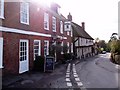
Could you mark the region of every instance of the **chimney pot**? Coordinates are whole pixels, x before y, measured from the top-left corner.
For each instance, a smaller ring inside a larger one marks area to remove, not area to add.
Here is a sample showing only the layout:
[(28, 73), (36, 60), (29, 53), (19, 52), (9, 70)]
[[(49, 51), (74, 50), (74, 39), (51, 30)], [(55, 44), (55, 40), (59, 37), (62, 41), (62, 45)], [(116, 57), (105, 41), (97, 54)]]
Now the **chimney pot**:
[(69, 21), (72, 21), (72, 16), (69, 12), (69, 15), (67, 17)]
[(85, 29), (85, 22), (82, 22), (82, 27), (84, 31)]

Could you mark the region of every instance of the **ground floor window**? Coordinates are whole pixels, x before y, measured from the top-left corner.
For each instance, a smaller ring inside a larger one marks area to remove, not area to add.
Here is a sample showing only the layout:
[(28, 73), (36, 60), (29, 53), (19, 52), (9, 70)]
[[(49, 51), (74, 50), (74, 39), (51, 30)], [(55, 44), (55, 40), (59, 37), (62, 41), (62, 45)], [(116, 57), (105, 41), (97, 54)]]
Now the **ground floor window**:
[(61, 50), (61, 54), (63, 54), (63, 40), (61, 43), (61, 48), (62, 46)]
[(34, 61), (36, 56), (40, 56), (41, 54), (41, 41), (39, 40), (34, 40)]
[(71, 53), (73, 53), (73, 43), (71, 43)]
[(3, 68), (3, 38), (0, 37), (0, 68)]
[(46, 58), (46, 55), (49, 55), (49, 41), (48, 40), (44, 40), (44, 55)]
[(67, 53), (69, 53), (69, 45), (70, 47), (69, 42), (67, 42), (67, 46), (68, 48)]

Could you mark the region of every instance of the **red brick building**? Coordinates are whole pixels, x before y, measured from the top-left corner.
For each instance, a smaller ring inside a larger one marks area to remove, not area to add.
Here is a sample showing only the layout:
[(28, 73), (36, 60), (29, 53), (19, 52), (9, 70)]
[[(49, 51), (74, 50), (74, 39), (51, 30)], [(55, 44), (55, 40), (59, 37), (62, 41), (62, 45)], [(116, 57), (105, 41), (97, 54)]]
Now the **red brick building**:
[[(73, 46), (72, 41), (71, 39), (72, 35), (71, 31), (66, 31), (64, 30), (66, 26), (64, 23), (67, 20), (60, 14), (59, 10), (60, 6), (54, 3), (51, 6), (51, 8), (38, 4), (35, 2), (26, 2), (23, 0), (25, 2), (4, 2), (4, 0), (0, 0), (0, 25), (0, 67), (3, 71), (3, 74), (18, 74), (23, 73), (27, 71), (32, 70), (33, 66), (33, 63), (36, 55), (40, 55), (44, 57), (49, 54), (50, 49), (49, 51), (51, 45), (55, 45), (58, 43), (62, 46), (65, 44), (67, 44), (69, 48), (67, 52), (70, 53), (74, 52), (73, 51), (72, 49)], [(55, 60), (56, 62), (60, 60), (60, 58), (57, 54), (57, 52), (55, 52)], [(62, 50), (61, 53), (62, 54), (63, 54)]]

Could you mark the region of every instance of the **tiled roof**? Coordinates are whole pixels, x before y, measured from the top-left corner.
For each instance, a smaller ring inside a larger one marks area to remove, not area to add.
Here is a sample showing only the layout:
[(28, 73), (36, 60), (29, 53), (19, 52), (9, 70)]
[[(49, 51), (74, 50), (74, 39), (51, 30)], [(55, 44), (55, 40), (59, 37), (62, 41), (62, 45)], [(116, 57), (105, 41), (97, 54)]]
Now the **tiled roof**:
[(81, 37), (94, 40), (84, 29), (83, 31), (83, 28), (79, 25), (73, 22), (72, 21), (73, 34), (73, 35), (77, 37)]

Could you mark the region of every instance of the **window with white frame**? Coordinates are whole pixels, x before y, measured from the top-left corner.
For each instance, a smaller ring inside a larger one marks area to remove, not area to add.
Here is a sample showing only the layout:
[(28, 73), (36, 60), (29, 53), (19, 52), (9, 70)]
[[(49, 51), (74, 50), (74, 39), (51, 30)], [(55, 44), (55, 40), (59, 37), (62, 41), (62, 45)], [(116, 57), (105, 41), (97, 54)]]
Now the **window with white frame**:
[(0, 18), (4, 18), (4, 0), (0, 0)]
[(49, 55), (49, 42), (50, 41), (46, 40), (44, 42), (44, 55), (46, 58), (46, 55)]
[(53, 32), (56, 32), (56, 19), (53, 15), (52, 20), (52, 28)]
[(49, 17), (48, 13), (45, 12), (44, 15), (44, 28), (45, 30), (49, 30)]
[(67, 35), (71, 34), (69, 33), (71, 32), (67, 31)]
[(62, 49), (61, 50), (61, 54), (63, 54), (63, 42), (62, 40), (61, 45)]
[(20, 22), (24, 24), (28, 24), (29, 26), (29, 3), (27, 2), (21, 2), (20, 5)]
[(70, 46), (68, 41), (67, 43), (68, 49), (67, 53), (69, 53), (69, 46)]
[(60, 21), (60, 33), (63, 34), (63, 21)]
[(0, 68), (3, 68), (3, 38), (0, 37)]
[(39, 40), (34, 40), (34, 61), (36, 56), (40, 56), (41, 54), (41, 41)]
[(71, 28), (71, 38), (73, 35), (72, 29)]
[(73, 53), (73, 43), (71, 43), (71, 53)]

